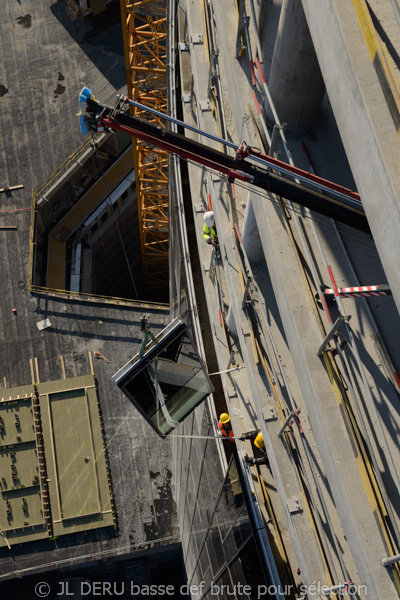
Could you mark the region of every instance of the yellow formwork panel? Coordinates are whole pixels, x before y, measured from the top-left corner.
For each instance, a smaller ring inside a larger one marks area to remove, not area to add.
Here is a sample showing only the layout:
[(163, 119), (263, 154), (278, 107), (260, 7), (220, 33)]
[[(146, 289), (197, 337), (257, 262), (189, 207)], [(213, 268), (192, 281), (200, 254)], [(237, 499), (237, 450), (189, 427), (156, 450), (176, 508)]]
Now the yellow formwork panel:
[(86, 376), (38, 384), (44, 442), (46, 450), (46, 459), (53, 531), (55, 536), (101, 527), (114, 525), (114, 518), (105, 451), (100, 420), (94, 375)]
[(0, 547), (6, 546), (11, 547), (15, 544), (45, 538), (49, 535), (43, 519), (38, 470), (38, 464), (36, 448), (36, 438), (34, 430), (34, 419), (32, 407), (32, 397), (35, 392), (33, 385), (4, 389), (0, 398)]

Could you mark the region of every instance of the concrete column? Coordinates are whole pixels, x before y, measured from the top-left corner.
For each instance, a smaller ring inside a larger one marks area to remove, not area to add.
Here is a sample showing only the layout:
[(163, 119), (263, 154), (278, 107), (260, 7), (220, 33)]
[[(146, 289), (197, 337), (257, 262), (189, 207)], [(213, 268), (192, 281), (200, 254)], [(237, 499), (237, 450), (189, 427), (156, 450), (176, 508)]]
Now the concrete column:
[(251, 195), (249, 194), (247, 202), (243, 225), (242, 238), (245, 251), (250, 261), (255, 261), (264, 260), (264, 255), (256, 220)]
[(230, 305), (228, 311), (227, 319), (226, 323), (230, 333), (233, 337), (237, 338), (237, 328), (234, 313), (234, 309), (233, 311), (232, 305)]
[[(256, 262), (261, 260), (265, 261), (264, 254), (253, 206), (252, 194), (250, 192), (248, 196), (245, 214), (243, 224), (242, 235), (241, 235), (245, 251), (250, 261)], [(227, 325), (230, 332), (234, 337), (238, 337), (237, 326), (235, 320), (234, 311), (231, 304), (229, 308), (227, 318)]]
[[(274, 50), (269, 81), (269, 89), (279, 117), (282, 123), (287, 123), (287, 129), (291, 131), (304, 131), (310, 128), (318, 118), (321, 104), (325, 91), (325, 87), (303, 9), (301, 0), (283, 0), (278, 32)], [(265, 106), (268, 121), (275, 123), (269, 107)]]

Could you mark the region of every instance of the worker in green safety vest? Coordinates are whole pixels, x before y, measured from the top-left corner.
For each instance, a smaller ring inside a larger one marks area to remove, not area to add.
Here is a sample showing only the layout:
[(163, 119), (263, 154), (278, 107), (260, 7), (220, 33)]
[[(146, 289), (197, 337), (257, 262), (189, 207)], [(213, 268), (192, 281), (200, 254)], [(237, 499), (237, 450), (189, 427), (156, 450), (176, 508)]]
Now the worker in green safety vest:
[(215, 220), (213, 211), (207, 211), (204, 216), (204, 224), (203, 229), (202, 236), (206, 242), (216, 248), (219, 248), (217, 229), (215, 224)]

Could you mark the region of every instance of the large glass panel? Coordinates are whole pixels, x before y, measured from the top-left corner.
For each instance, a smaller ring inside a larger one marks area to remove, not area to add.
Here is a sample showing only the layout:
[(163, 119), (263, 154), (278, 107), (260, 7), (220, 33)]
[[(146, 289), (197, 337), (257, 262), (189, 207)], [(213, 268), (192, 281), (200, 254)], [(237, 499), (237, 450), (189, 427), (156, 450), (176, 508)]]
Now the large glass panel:
[[(187, 572), (189, 583), (202, 583), (202, 593), (204, 598), (211, 592), (212, 596), (220, 599), (238, 597), (249, 599), (257, 598), (259, 586), (265, 584), (264, 573), (258, 554), (251, 523), (248, 512), (246, 499), (242, 488), (240, 474), (233, 456), (225, 478), (219, 489), (214, 486), (207, 485), (207, 479), (211, 474), (210, 483), (212, 479), (213, 468), (207, 469), (202, 475), (202, 484), (199, 489), (199, 493), (195, 500), (198, 506), (191, 528), (192, 537), (198, 533), (196, 527), (200, 520), (208, 527), (204, 529), (205, 537), (204, 542), (197, 543), (198, 560), (194, 563), (190, 556), (190, 568)], [(196, 553), (195, 545), (191, 543), (190, 552)], [(208, 504), (208, 511), (203, 510)]]
[[(251, 587), (251, 593), (250, 595), (252, 599), (260, 599), (259, 590), (265, 590), (266, 582), (264, 574), (264, 570), (260, 560), (254, 537), (253, 535), (239, 553), (240, 570), (243, 574), (245, 583)], [(269, 593), (264, 592), (262, 596), (263, 600), (274, 600)], [(235, 573), (238, 574), (239, 570)]]
[(163, 436), (167, 435), (211, 393), (213, 389), (199, 357), (194, 347), (186, 327), (179, 319), (175, 319), (153, 342), (149, 349), (135, 357), (112, 378), (159, 434)]
[(231, 600), (237, 597), (236, 591), (231, 580), (229, 570), (227, 569), (217, 583), (214, 584), (214, 594), (218, 594), (219, 599), (224, 600), (230, 598)]
[(251, 588), (249, 583), (247, 582), (240, 557), (237, 557), (235, 561), (231, 564), (229, 568), (233, 586), (236, 591), (238, 596), (242, 599), (250, 600), (251, 594)]
[(210, 528), (206, 543), (210, 550), (210, 554), (212, 555), (213, 559), (212, 569), (214, 574), (218, 573), (224, 566), (226, 561), (225, 555), (223, 549), (219, 528), (217, 524), (213, 524)]

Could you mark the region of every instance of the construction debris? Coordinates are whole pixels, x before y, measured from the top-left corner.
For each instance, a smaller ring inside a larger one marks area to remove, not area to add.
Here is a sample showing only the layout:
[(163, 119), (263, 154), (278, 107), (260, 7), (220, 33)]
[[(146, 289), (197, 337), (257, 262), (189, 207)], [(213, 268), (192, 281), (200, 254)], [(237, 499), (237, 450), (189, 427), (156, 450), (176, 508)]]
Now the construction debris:
[(110, 361), (97, 351), (94, 351), (94, 354), (95, 358), (105, 360), (109, 365), (110, 363)]

